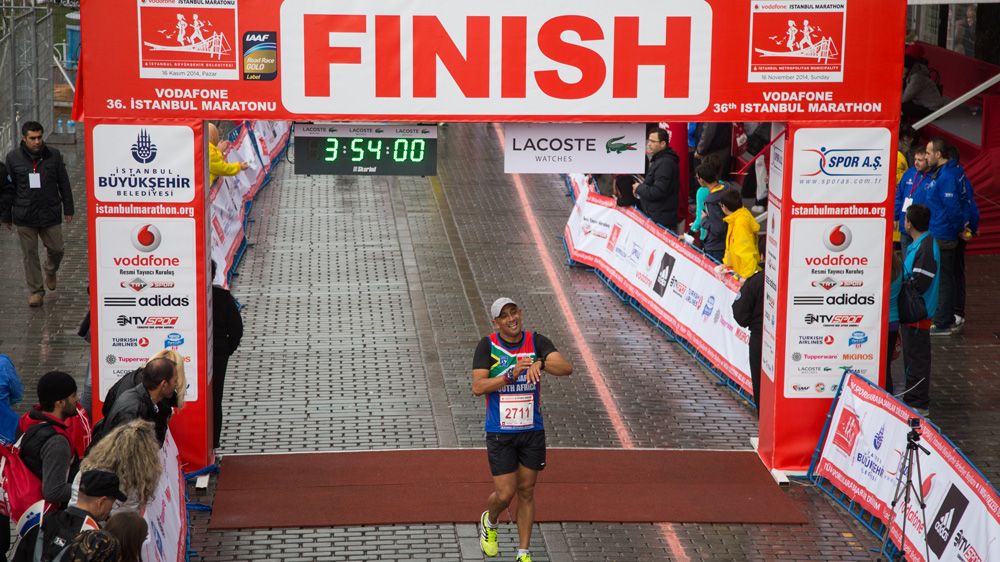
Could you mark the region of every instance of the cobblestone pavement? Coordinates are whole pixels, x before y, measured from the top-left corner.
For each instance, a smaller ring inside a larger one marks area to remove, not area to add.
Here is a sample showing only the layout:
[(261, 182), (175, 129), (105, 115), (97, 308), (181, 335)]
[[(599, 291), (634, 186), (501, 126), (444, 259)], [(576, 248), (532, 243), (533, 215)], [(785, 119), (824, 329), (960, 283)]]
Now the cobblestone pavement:
[[(573, 377), (550, 381), (544, 389), (548, 440), (551, 446), (622, 447), (622, 442), (582, 361), (584, 344), (574, 341), (540, 256), (546, 252), (556, 263), (555, 275), (622, 418), (626, 436), (636, 447), (746, 448), (756, 426), (750, 409), (630, 308), (618, 301), (591, 273), (563, 267), (562, 231), (570, 206), (559, 177), (522, 177), (544, 243), (538, 245), (530, 233), (510, 176), (503, 175), (501, 150), (491, 125), (473, 124), (443, 127), (438, 178), (298, 177), (283, 163), (255, 205), (249, 247), (233, 290), (243, 305), (247, 334), (229, 369), (222, 453), (482, 446), (483, 404), (468, 391), (471, 356), (477, 339), (488, 331), (486, 306), (499, 295), (511, 296), (526, 308), (526, 325), (548, 335), (578, 368)], [(546, 524), (536, 526), (531, 545), (536, 560), (869, 560), (876, 540), (810, 485), (793, 484), (786, 492), (811, 518), (808, 526), (750, 525)], [(57, 367), (83, 379), (88, 348), (74, 333), (86, 309), (86, 234), (82, 150), (65, 147), (77, 197), (78, 219), (66, 229), (67, 251), (58, 288), (40, 309), (29, 309), (15, 237), (0, 236), (0, 352), (12, 355), (30, 394), (39, 375)], [(995, 484), (1000, 479), (995, 433), (1000, 424), (1000, 391), (993, 381), (999, 341), (990, 319), (998, 258), (970, 257), (968, 328), (964, 335), (934, 340), (933, 418)], [(481, 560), (474, 525), (420, 525), (309, 529), (207, 531), (208, 515), (192, 514), (193, 546), (204, 560)], [(507, 524), (501, 532), (501, 553), (513, 555), (517, 532)], [(193, 501), (211, 502), (215, 484), (206, 492), (190, 490)]]

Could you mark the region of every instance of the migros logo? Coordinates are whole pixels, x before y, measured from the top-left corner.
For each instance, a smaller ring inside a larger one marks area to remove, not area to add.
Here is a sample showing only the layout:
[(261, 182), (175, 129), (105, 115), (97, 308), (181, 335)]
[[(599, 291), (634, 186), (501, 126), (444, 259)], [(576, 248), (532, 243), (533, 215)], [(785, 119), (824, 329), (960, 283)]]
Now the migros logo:
[[(569, 10), (564, 3), (537, 3), (524, 15), (485, 14), (470, 3), (454, 0), (437, 0), (429, 11), (424, 3), (397, 3), (392, 15), (374, 7), (367, 13), (347, 13), (340, 3), (308, 0), (286, 0), (280, 5), (280, 46), (282, 103), (294, 113), (325, 113), (333, 102), (344, 114), (410, 113), (415, 100), (429, 112), (452, 113), (459, 101), (464, 114), (537, 113), (565, 112), (579, 106), (579, 100), (602, 105), (608, 112), (625, 111), (631, 114), (701, 113), (709, 104), (710, 49), (695, 48), (696, 38), (712, 36), (712, 7), (704, 0), (662, 3), (641, 15), (614, 15), (603, 0), (578, 0)], [(658, 74), (656, 89), (640, 86), (651, 82), (646, 73)]]

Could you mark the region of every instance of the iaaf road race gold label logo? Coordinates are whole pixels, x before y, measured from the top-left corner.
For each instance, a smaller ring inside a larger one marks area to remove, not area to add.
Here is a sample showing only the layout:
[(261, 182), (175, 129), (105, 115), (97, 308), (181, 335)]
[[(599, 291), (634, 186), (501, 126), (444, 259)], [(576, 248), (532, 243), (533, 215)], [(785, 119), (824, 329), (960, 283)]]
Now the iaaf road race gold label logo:
[(140, 78), (153, 78), (234, 80), (239, 78), (238, 52), (235, 47), (237, 39), (237, 0), (138, 0)]

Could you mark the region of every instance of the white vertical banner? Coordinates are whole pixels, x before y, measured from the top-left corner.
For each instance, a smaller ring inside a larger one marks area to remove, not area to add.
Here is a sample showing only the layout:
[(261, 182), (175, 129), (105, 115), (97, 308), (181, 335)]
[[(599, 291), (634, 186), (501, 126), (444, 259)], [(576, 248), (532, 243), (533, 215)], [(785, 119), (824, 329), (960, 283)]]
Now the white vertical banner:
[(147, 540), (142, 544), (142, 561), (147, 562), (181, 562), (185, 560), (187, 531), (185, 488), (184, 476), (181, 471), (178, 450), (172, 434), (168, 431), (163, 445), (160, 450), (160, 454), (163, 471), (152, 499), (146, 506), (143, 515), (148, 525), (149, 532)]

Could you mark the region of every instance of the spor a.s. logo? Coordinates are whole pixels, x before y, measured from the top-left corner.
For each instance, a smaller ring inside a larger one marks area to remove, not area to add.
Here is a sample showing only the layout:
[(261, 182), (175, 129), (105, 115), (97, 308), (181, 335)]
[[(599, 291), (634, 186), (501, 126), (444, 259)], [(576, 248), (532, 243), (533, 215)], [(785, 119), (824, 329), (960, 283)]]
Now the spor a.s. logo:
[(815, 155), (815, 167), (810, 167), (811, 171), (800, 174), (804, 177), (815, 177), (819, 176), (836, 177), (873, 177), (883, 175), (886, 162), (883, 149), (863, 149), (821, 147), (817, 149), (809, 148), (801, 151), (809, 155)]

